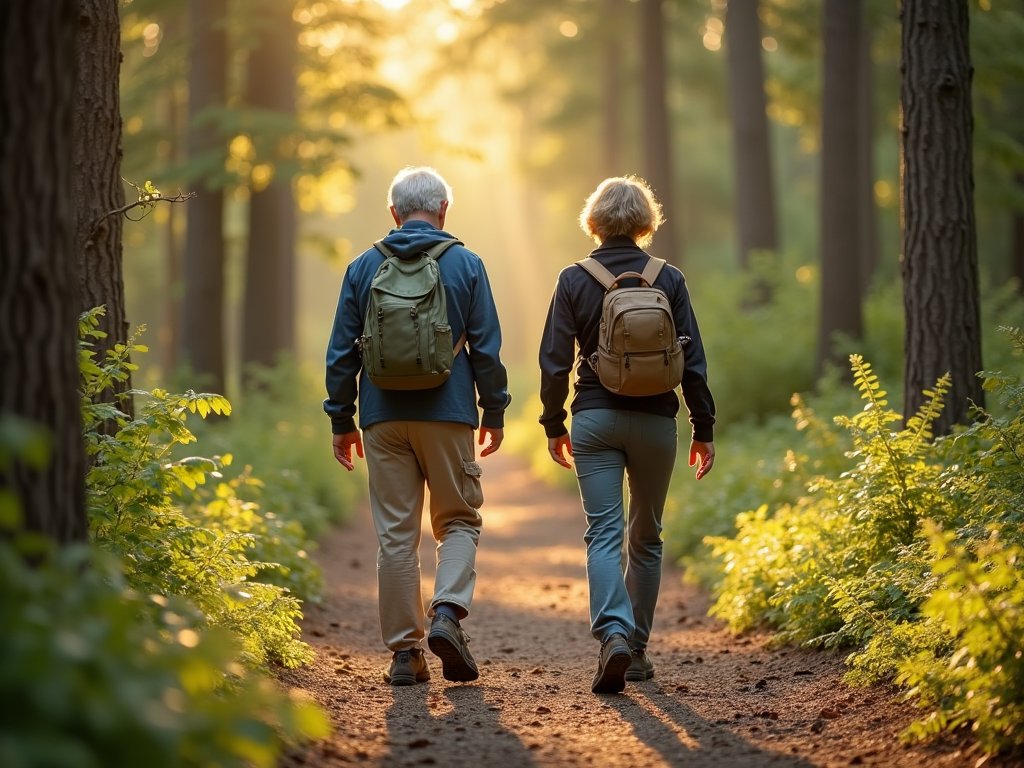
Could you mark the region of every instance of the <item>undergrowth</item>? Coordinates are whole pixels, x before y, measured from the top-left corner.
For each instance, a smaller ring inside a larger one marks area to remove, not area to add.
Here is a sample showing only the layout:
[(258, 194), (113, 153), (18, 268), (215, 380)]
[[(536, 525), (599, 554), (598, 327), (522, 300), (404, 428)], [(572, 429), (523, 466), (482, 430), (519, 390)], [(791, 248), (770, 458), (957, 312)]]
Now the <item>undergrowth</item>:
[[(313, 652), (297, 638), (300, 601), (279, 581), (315, 589), (319, 572), (301, 552), (307, 542), (301, 526), (270, 515), (240, 493), (257, 483), (247, 468), (231, 475), (231, 456), (171, 458), (171, 447), (195, 441), (185, 422), (189, 414), (229, 413), (230, 405), (219, 395), (131, 392), (141, 406), (132, 420), (103, 398), (116, 381), (124, 381), (135, 366), (128, 359), (147, 350), (134, 338), (97, 359), (90, 347), (102, 310), (93, 310), (80, 319), (80, 362), (83, 422), (89, 466), (86, 488), (91, 543), (60, 547), (21, 529), (21, 502), (5, 489), (0, 494), (0, 745), (0, 763), (7, 768), (178, 768), (207, 766), (272, 768), (288, 743), (327, 735), (330, 726), (320, 709), (300, 691), (285, 692), (264, 672), (266, 664), (296, 665), (310, 660)], [(46, 461), (46, 437), (28, 425), (0, 418), (0, 469), (16, 461), (35, 467)]]
[[(738, 632), (764, 625), (777, 629), (779, 638), (821, 647), (850, 647), (848, 683), (861, 685), (895, 679), (928, 713), (904, 735), (919, 739), (943, 731), (969, 726), (988, 752), (1024, 743), (1024, 560), (1020, 559), (1024, 536), (1024, 388), (1020, 374), (985, 373), (984, 388), (998, 399), (1001, 416), (979, 409), (974, 425), (934, 440), (930, 431), (950, 382), (946, 376), (937, 383), (921, 410), (902, 428), (871, 368), (857, 356), (850, 356), (855, 383), (865, 404), (860, 414), (837, 417), (833, 428), (819, 421), (815, 429), (836, 439), (818, 441), (813, 458), (788, 454), (795, 475), (806, 479), (802, 493), (783, 503), (766, 503), (738, 517), (736, 535), (708, 538), (721, 569), (714, 612)], [(1024, 352), (1024, 334), (1005, 328), (1018, 354)], [(798, 403), (797, 420), (807, 418)]]

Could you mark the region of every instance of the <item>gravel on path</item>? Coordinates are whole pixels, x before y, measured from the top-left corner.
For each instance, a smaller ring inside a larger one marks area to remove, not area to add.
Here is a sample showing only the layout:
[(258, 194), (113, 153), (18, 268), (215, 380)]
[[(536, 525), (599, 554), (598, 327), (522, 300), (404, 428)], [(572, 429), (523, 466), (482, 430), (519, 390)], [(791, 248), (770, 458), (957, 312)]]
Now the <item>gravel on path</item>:
[[(478, 581), (473, 611), (464, 622), (482, 677), (472, 684), (453, 684), (442, 679), (439, 660), (428, 652), (432, 676), (430, 683), (395, 689), (381, 679), (391, 657), (381, 643), (376, 608), (376, 541), (367, 505), (357, 511), (349, 524), (328, 534), (316, 555), (325, 572), (327, 586), (321, 606), (308, 605), (302, 632), (319, 656), (310, 667), (278, 672), (283, 685), (308, 691), (329, 713), (336, 731), (331, 737), (288, 754), (284, 766), (422, 766), (512, 768), (535, 766), (601, 766), (715, 768), (874, 766), (973, 768), (984, 758), (967, 743), (949, 739), (910, 747), (898, 741), (898, 734), (920, 713), (893, 688), (851, 689), (842, 685), (843, 654), (767, 647), (767, 634), (732, 635), (723, 623), (707, 617), (708, 595), (683, 581), (681, 571), (667, 563), (650, 651), (657, 668), (653, 681), (628, 684), (624, 695), (596, 695), (589, 691), (599, 648), (589, 631), (583, 516), (579, 497), (539, 483), (519, 457), (498, 454), (484, 459), (484, 527), (477, 560)], [(425, 524), (421, 552), (424, 600), (428, 600), (434, 572), (434, 543)], [(984, 765), (1010, 767), (1009, 761), (988, 760)], [(361, 481), (340, 471), (339, 483)]]

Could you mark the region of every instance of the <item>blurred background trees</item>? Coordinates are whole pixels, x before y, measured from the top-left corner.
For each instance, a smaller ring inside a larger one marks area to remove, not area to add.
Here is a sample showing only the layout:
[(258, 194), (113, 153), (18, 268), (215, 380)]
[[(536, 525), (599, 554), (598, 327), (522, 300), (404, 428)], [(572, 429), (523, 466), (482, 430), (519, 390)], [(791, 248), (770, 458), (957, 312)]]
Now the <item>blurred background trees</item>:
[[(730, 422), (786, 410), (789, 392), (807, 390), (850, 351), (864, 351), (887, 380), (903, 380), (903, 318), (889, 299), (901, 289), (899, 8), (886, 0), (832, 3), (815, 0), (389, 0), (349, 2), (306, 0), (200, 3), (190, 10), (169, 0), (135, 0), (123, 6), (126, 177), (153, 178), (166, 189), (195, 189), (210, 205), (162, 211), (126, 234), (130, 316), (159, 328), (163, 360), (144, 371), (158, 380), (185, 363), (215, 388), (240, 388), (249, 364), (271, 365), (283, 354), (312, 368), (319, 366), (343, 265), (390, 226), (381, 200), (392, 173), (406, 164), (434, 164), (451, 178), (457, 195), (450, 227), (485, 257), (498, 289), (499, 310), (517, 308), (506, 332), (507, 357), (527, 370), (534, 357), (545, 295), (557, 271), (589, 250), (574, 221), (583, 199), (606, 174), (635, 173), (649, 178), (662, 199), (668, 220), (652, 248), (685, 269), (721, 370), (722, 420)], [(1024, 162), (1019, 114), (1024, 10), (1009, 2), (971, 0), (969, 31), (975, 75), (973, 141), (980, 293), (1024, 272), (1021, 175)], [(768, 340), (717, 335), (732, 312), (743, 312)], [(799, 328), (784, 327), (781, 294), (803, 307)], [(759, 371), (763, 392), (735, 383), (749, 368)]]

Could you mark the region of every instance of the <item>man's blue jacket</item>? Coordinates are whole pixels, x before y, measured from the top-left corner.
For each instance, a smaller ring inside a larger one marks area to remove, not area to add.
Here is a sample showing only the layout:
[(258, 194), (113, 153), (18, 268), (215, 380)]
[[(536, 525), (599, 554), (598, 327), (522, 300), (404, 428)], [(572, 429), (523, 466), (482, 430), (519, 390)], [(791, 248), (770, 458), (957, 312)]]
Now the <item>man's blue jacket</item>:
[[(454, 340), (467, 332), (467, 347), (455, 359), (448, 380), (436, 388), (410, 391), (378, 390), (362, 370), (361, 355), (355, 343), (362, 334), (372, 278), (385, 258), (375, 247), (364, 252), (347, 267), (326, 358), (326, 384), (328, 396), (323, 409), (331, 417), (333, 434), (354, 432), (357, 392), (362, 429), (379, 422), (397, 420), (453, 422), (479, 426), (476, 393), (484, 427), (503, 428), (504, 412), (512, 399), (508, 392), (507, 372), (500, 359), (501, 333), (496, 309), (482, 259), (459, 244), (448, 248), (438, 261), (442, 282), (445, 286), (448, 318)], [(383, 242), (400, 258), (417, 256), (436, 243), (456, 238), (426, 222), (413, 220), (390, 232)]]

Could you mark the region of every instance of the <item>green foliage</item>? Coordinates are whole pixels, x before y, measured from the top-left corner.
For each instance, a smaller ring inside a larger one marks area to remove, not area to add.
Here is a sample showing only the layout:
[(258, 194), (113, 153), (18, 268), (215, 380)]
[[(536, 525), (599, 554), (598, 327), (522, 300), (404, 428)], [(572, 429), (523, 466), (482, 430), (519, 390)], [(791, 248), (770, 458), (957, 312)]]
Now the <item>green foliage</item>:
[(933, 524), (925, 526), (934, 559), (932, 569), (940, 583), (921, 608), (932, 624), (941, 626), (954, 650), (946, 655), (927, 651), (906, 656), (897, 681), (911, 687), (909, 693), (920, 697), (920, 705), (932, 710), (925, 719), (911, 726), (908, 736), (921, 738), (970, 724), (981, 745), (989, 751), (1024, 743), (1024, 605), (1024, 549), (1004, 542), (996, 530), (974, 550), (956, 542), (958, 536)]
[[(140, 593), (185, 597), (199, 612), (207, 626), (231, 628), (241, 640), (247, 660), (258, 665), (272, 661), (291, 667), (312, 660), (312, 650), (296, 638), (301, 613), (299, 600), (282, 586), (268, 583), (260, 575), (272, 569), (278, 570), (278, 580), (316, 593), (320, 577), (318, 569), (304, 554), (305, 534), (300, 523), (261, 513), (257, 503), (240, 498), (236, 491), (242, 486), (258, 486), (247, 470), (231, 481), (222, 474), (231, 463), (231, 456), (170, 458), (171, 448), (196, 441), (186, 424), (187, 415), (230, 414), (230, 404), (221, 396), (189, 392), (176, 396), (162, 390), (130, 392), (142, 403), (138, 417), (130, 421), (113, 406), (96, 399), (134, 367), (127, 359), (144, 350), (133, 337), (127, 344), (114, 346), (101, 366), (85, 341), (81, 351), (83, 410), (90, 467), (87, 478), (87, 500), (91, 534), (97, 545), (121, 558), (129, 586)], [(84, 339), (98, 337), (98, 309), (84, 315), (79, 327)], [(113, 437), (99, 432), (104, 419), (116, 418), (119, 429)], [(259, 558), (280, 554), (289, 566)], [(209, 479), (214, 481), (213, 490), (204, 490)]]
[(272, 768), (285, 743), (294, 739), (323, 737), (328, 731), (327, 721), (313, 703), (284, 693), (269, 679), (236, 663), (236, 640), (229, 631), (200, 629), (194, 609), (181, 599), (144, 595), (128, 588), (116, 560), (79, 545), (27, 565), (17, 539), (0, 538), (0, 724), (0, 763), (7, 768), (197, 768), (204, 766)]
[[(721, 570), (717, 601), (712, 610), (739, 632), (762, 624), (780, 629), (778, 637), (816, 645), (853, 647), (847, 683), (862, 685), (889, 678), (903, 684), (929, 714), (904, 735), (917, 739), (970, 724), (983, 748), (990, 751), (1024, 743), (1024, 670), (1020, 649), (1024, 643), (1024, 504), (1024, 384), (1020, 375), (984, 372), (986, 390), (998, 398), (1001, 415), (979, 409), (977, 423), (935, 440), (930, 431), (950, 382), (944, 376), (919, 412), (901, 430), (872, 369), (856, 355), (851, 357), (855, 385), (865, 405), (858, 414), (835, 418), (837, 439), (815, 445), (816, 466), (830, 468), (820, 475), (795, 467), (797, 476), (810, 476), (803, 493), (738, 516), (736, 535), (708, 538)], [(1004, 327), (1017, 355), (1024, 353), (1024, 333)]]
[(333, 456), (329, 436), (325, 431), (322, 404), (322, 383), (307, 370), (286, 359), (273, 368), (251, 366), (248, 370), (247, 387), (231, 419), (196, 425), (196, 435), (215, 451), (233, 454), (236, 462), (250, 467), (259, 481), (239, 483), (238, 493), (242, 498), (259, 503), (263, 509), (273, 510), (277, 518), (299, 523), (312, 539), (318, 538), (329, 526), (344, 521), (365, 492), (365, 484), (339, 481), (340, 468)]

